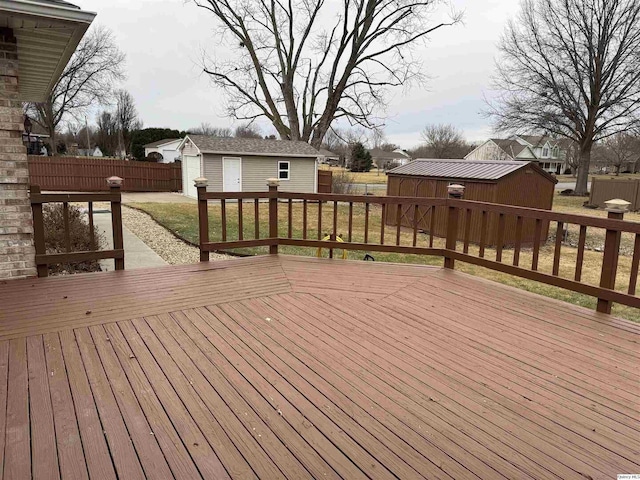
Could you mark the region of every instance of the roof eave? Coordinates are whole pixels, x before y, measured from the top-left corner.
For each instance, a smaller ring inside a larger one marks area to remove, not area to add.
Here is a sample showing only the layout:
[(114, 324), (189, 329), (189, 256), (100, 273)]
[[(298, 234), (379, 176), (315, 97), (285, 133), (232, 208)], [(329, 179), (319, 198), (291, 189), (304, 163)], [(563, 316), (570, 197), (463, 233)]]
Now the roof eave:
[(225, 155), (248, 156), (257, 156), (280, 157), (305, 158), (310, 159), (316, 159), (323, 155), (317, 154), (305, 154), (283, 153), (275, 153), (253, 152), (239, 152), (227, 151), (205, 150), (201, 150), (201, 153), (206, 154)]

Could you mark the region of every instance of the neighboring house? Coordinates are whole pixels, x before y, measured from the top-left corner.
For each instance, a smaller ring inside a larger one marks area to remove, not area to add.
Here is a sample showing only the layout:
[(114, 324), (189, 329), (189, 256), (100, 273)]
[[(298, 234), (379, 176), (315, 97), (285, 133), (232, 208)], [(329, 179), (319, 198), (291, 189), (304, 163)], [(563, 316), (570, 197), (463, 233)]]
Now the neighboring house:
[(550, 173), (559, 174), (564, 173), (568, 167), (565, 160), (566, 156), (566, 149), (563, 141), (549, 136), (514, 135), (506, 139), (493, 138), (486, 141), (463, 158), (467, 160), (489, 161), (494, 160), (517, 161), (536, 161), (542, 169)]
[(182, 157), (183, 193), (191, 197), (197, 197), (197, 192), (194, 183), (194, 178), (203, 177), (208, 179), (207, 191), (267, 191), (267, 178), (279, 178), (281, 190), (305, 193), (317, 193), (318, 151), (306, 142), (268, 139), (224, 138), (200, 135), (187, 135), (178, 146), (178, 150)]
[(174, 138), (172, 139), (164, 139), (144, 145), (144, 151), (145, 157), (156, 157), (158, 163), (171, 163), (181, 159), (178, 147), (183, 139), (178, 138)]
[(99, 146), (95, 146), (94, 148), (88, 149), (78, 149), (77, 151), (77, 155), (79, 156), (94, 157), (104, 157), (104, 155)]
[(401, 150), (390, 151), (386, 151), (376, 147), (370, 150), (369, 151), (373, 161), (379, 168), (383, 168), (387, 165), (398, 166), (405, 165), (411, 161), (410, 156), (405, 152)]
[(330, 151), (326, 149), (319, 149), (319, 162), (323, 164), (338, 165), (340, 161), (340, 155)]

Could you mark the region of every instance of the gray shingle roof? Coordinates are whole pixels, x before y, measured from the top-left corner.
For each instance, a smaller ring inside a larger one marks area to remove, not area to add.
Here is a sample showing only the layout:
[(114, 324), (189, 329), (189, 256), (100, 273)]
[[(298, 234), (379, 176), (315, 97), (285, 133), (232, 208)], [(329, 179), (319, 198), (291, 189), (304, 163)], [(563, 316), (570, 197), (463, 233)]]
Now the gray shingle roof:
[(395, 160), (405, 160), (409, 158), (409, 156), (399, 152), (390, 151), (383, 150), (380, 148), (374, 148), (368, 151), (373, 158)]
[(227, 138), (198, 135), (190, 135), (188, 136), (201, 152), (208, 153), (240, 154), (259, 155), (276, 155), (296, 157), (316, 157), (320, 154), (316, 149), (307, 143), (302, 141), (295, 141), (264, 139), (242, 138)]
[(48, 4), (56, 6), (79, 9), (80, 7), (63, 0), (35, 0), (35, 3)]
[(178, 138), (167, 138), (169, 139), (164, 139), (149, 143), (144, 145), (143, 147), (146, 148), (151, 148), (168, 143), (182, 139)]
[(447, 178), (456, 179), (497, 180), (518, 170), (532, 165), (550, 179), (554, 179), (532, 162), (514, 161), (482, 161), (455, 159), (417, 159), (403, 166), (398, 167), (389, 171), (388, 174)]
[(497, 145), (506, 153), (513, 158), (514, 158), (525, 149), (528, 148), (524, 145), (521, 145), (518, 141), (514, 140), (493, 138), (489, 139)]

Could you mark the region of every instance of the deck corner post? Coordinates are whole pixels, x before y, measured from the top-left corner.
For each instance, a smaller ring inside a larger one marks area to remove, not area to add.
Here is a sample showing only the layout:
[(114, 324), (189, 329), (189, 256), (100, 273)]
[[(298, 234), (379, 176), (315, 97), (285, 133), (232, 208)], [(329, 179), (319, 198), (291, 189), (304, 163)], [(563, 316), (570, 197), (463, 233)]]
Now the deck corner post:
[(276, 178), (268, 178), (267, 183), (269, 194), (269, 237), (273, 243), (270, 244), (269, 251), (270, 254), (278, 254), (278, 192), (279, 180)]
[(208, 251), (203, 250), (203, 246), (209, 242), (208, 206), (208, 202), (206, 196), (206, 191), (208, 183), (207, 179), (203, 177), (200, 177), (193, 180), (197, 190), (198, 207), (199, 227), (199, 239), (200, 261), (205, 262), (209, 261), (210, 256)]
[(121, 188), (123, 181), (121, 177), (113, 176), (106, 179), (113, 197), (111, 203), (112, 230), (113, 234), (113, 246), (114, 250), (119, 250), (123, 251), (123, 255), (122, 258), (114, 258), (115, 270), (125, 270), (125, 264), (124, 255), (123, 234), (122, 216), (121, 207)]
[(48, 265), (38, 263), (38, 259), (40, 255), (45, 255), (46, 253), (44, 227), (43, 210), (42, 203), (33, 201), (34, 197), (41, 193), (41, 188), (37, 185), (30, 185), (30, 191), (33, 225), (34, 243), (36, 258), (37, 277), (48, 277)]
[[(605, 289), (614, 290), (615, 286), (621, 238), (621, 234), (620, 230), (614, 229), (606, 229), (603, 259), (601, 271), (600, 287)], [(624, 220), (624, 214), (628, 209), (630, 203), (619, 199), (614, 199), (605, 202), (608, 213), (608, 219), (619, 220)], [(610, 314), (612, 309), (612, 301), (601, 298), (598, 298), (596, 311), (603, 313)]]

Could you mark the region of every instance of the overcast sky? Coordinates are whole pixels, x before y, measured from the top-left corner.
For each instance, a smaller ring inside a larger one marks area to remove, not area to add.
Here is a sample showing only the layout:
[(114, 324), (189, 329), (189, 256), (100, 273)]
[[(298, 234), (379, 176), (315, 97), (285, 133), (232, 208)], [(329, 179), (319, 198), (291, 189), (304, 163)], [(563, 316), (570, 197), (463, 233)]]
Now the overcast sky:
[[(225, 116), (222, 92), (213, 87), (199, 65), (200, 53), (224, 47), (219, 45), (213, 31), (216, 24), (209, 13), (185, 0), (74, 0), (82, 9), (98, 12), (95, 22), (106, 26), (113, 31), (118, 44), (127, 57), (126, 71), (128, 77), (124, 85), (133, 95), (145, 126), (187, 129), (205, 122), (218, 126), (229, 126), (231, 121)], [(486, 138), (491, 132), (487, 121), (479, 114), (484, 105), (483, 94), (489, 94), (490, 79), (497, 51), (496, 44), (507, 20), (518, 12), (519, 2), (515, 0), (453, 0), (454, 5), (465, 12), (464, 25), (441, 29), (433, 33), (428, 44), (419, 50), (430, 79), (427, 88), (413, 88), (406, 91), (396, 89), (390, 98), (385, 132), (389, 141), (400, 144), (404, 148), (412, 148), (420, 143), (420, 131), (428, 123), (450, 123), (463, 130), (468, 140), (475, 141)], [(264, 133), (273, 133), (264, 128)]]

